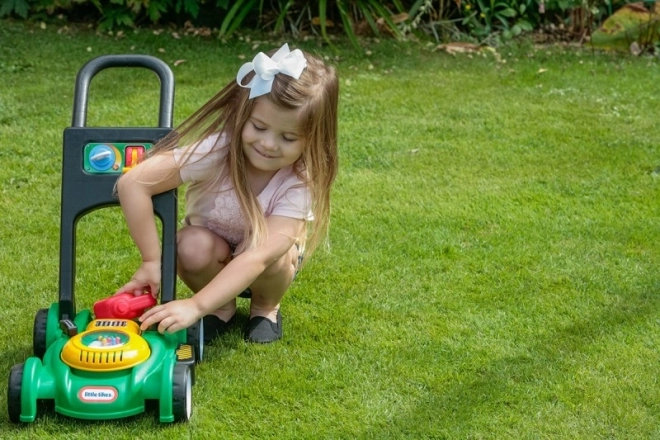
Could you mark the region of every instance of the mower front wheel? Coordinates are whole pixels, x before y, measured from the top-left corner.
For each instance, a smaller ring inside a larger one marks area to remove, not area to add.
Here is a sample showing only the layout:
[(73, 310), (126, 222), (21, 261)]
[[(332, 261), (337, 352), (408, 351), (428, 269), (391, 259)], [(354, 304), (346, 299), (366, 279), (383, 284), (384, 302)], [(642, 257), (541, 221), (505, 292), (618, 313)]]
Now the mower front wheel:
[(22, 381), (23, 376), (24, 364), (22, 363), (13, 366), (10, 372), (8, 384), (7, 399), (7, 403), (9, 419), (13, 423), (20, 423), (21, 407)]

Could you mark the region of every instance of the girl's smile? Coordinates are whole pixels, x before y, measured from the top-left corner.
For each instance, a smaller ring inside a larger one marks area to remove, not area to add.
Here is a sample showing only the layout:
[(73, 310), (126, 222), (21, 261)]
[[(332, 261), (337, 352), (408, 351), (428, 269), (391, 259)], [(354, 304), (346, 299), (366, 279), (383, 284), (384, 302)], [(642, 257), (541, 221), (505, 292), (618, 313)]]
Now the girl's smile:
[(266, 158), (273, 158), (273, 156), (268, 155), (261, 152), (257, 149), (256, 148), (254, 149), (258, 152), (257, 153)]

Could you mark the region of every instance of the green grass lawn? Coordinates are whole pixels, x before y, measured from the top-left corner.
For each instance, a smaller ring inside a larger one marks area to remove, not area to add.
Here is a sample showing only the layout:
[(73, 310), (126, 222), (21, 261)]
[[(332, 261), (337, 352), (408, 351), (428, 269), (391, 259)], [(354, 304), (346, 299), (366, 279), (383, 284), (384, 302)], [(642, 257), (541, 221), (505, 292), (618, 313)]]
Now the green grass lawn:
[[(369, 55), (352, 52), (348, 43), (337, 58), (313, 41), (293, 44), (333, 59), (341, 73), (340, 172), (334, 191), (330, 249), (316, 253), (283, 301), (285, 339), (268, 346), (245, 344), (238, 324), (225, 339), (208, 350), (194, 389), (194, 414), (190, 424), (162, 426), (153, 412), (118, 422), (83, 422), (48, 413), (27, 427), (11, 426), (6, 415), (0, 418), (0, 438), (57, 438), (68, 439), (259, 438), (646, 438), (660, 438), (660, 169), (660, 65), (655, 58), (628, 58), (576, 49), (536, 48), (527, 43), (498, 49), (502, 63), (493, 56), (449, 56), (423, 44), (365, 41)], [(254, 42), (264, 51), (282, 42), (202, 40), (143, 31), (118, 37), (49, 27), (43, 29), (0, 20), (0, 298), (0, 366), (5, 373), (31, 355), (33, 315), (57, 298), (62, 130), (71, 124), (73, 85), (78, 68), (94, 56), (112, 53), (143, 53), (158, 56), (172, 66), (176, 80), (175, 123), (187, 116), (234, 76), (239, 66), (255, 55)], [(77, 292), (79, 309), (109, 295), (130, 277), (139, 260), (117, 208), (92, 213), (79, 222)], [(88, 125), (156, 125), (157, 87), (155, 76), (145, 71), (115, 70), (100, 73), (91, 86)], [(243, 299), (239, 306), (243, 323), (249, 306)], [(6, 412), (6, 390), (2, 389), (0, 407)]]

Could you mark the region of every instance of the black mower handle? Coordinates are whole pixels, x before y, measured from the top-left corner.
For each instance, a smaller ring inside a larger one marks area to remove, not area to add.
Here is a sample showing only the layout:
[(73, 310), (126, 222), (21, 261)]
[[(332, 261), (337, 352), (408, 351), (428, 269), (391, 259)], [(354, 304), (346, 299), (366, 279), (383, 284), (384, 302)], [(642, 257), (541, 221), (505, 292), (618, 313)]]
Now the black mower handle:
[(174, 76), (168, 65), (158, 58), (146, 55), (104, 55), (91, 60), (84, 65), (79, 72), (76, 79), (73, 109), (72, 127), (86, 127), (88, 95), (89, 86), (93, 77), (102, 70), (113, 67), (140, 67), (148, 69), (156, 73), (160, 81), (159, 127), (172, 128), (173, 114)]
[[(59, 314), (61, 319), (72, 319), (76, 316), (75, 295), (76, 263), (76, 226), (79, 219), (91, 211), (108, 206), (118, 206), (118, 200), (113, 194), (118, 175), (114, 173), (103, 174), (89, 173), (85, 168), (85, 147), (91, 143), (120, 143), (154, 144), (173, 131), (174, 75), (166, 63), (152, 56), (130, 54), (101, 56), (88, 61), (80, 70), (76, 78), (72, 126), (65, 129), (63, 143), (61, 209)], [(86, 122), (89, 85), (93, 77), (102, 70), (115, 67), (137, 67), (152, 70), (160, 80), (160, 106), (158, 127), (87, 127)], [(161, 304), (176, 299), (176, 256), (177, 196), (176, 189), (153, 196), (154, 212), (162, 221), (162, 257)]]

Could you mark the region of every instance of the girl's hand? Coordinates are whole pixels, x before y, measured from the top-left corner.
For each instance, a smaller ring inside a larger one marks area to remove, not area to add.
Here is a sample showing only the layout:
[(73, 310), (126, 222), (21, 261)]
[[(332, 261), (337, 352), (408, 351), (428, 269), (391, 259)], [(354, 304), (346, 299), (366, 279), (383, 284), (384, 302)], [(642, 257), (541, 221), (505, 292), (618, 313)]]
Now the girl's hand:
[(140, 267), (135, 273), (129, 282), (116, 291), (116, 293), (128, 292), (133, 294), (136, 296), (150, 292), (156, 299), (158, 296), (161, 277), (161, 267), (160, 262), (143, 262)]
[(158, 330), (161, 334), (166, 332), (171, 333), (187, 328), (193, 324), (201, 318), (200, 310), (194, 300), (189, 298), (187, 299), (171, 301), (165, 304), (156, 306), (146, 311), (139, 319), (141, 323), (141, 330), (146, 330), (152, 325), (159, 322)]

